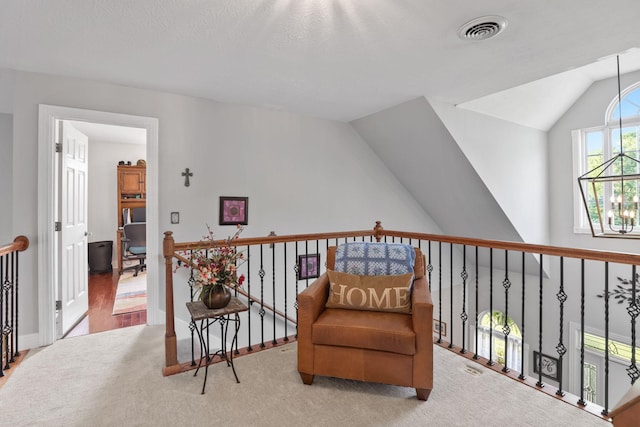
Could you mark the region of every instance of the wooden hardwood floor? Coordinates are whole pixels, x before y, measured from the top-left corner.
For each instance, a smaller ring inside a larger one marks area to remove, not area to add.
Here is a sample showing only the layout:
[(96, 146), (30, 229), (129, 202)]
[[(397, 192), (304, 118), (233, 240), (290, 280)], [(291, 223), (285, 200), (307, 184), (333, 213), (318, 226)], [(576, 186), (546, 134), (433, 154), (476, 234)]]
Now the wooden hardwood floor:
[(117, 315), (112, 315), (113, 306), (115, 298), (119, 276), (115, 269), (112, 273), (94, 274), (89, 274), (89, 309), (86, 316), (63, 338), (85, 335), (124, 327), (146, 324), (147, 320), (147, 310)]

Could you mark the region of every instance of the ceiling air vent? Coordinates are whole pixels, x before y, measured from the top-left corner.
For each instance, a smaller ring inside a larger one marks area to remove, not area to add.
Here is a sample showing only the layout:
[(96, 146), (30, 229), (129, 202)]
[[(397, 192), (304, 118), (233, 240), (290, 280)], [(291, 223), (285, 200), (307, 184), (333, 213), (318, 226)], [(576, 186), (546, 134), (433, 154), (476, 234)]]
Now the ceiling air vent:
[(464, 24), (458, 31), (459, 37), (464, 40), (485, 40), (494, 37), (503, 31), (507, 27), (507, 22), (505, 18), (498, 16), (484, 16), (472, 20)]

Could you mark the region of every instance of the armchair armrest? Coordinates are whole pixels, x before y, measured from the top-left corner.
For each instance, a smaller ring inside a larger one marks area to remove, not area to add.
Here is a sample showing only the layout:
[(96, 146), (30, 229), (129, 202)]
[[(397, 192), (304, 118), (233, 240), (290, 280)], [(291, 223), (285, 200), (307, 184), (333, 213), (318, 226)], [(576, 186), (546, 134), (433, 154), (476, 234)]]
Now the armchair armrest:
[(433, 385), (433, 304), (426, 277), (422, 277), (414, 282), (414, 286), (412, 294), (412, 319), (413, 327), (416, 337), (416, 354), (414, 357), (414, 367), (413, 371), (414, 387), (418, 388), (431, 390)]
[[(324, 309), (328, 297), (329, 283), (327, 272), (325, 272), (318, 278), (306, 289), (299, 294), (298, 297), (299, 313), (304, 305), (304, 315), (310, 314), (311, 316), (309, 320), (313, 323)], [(298, 320), (300, 323), (301, 319)]]
[(314, 362), (313, 357), (313, 345), (311, 340), (312, 330), (312, 325), (324, 309), (328, 297), (329, 283), (327, 272), (325, 272), (297, 297), (298, 303), (298, 372), (312, 375)]

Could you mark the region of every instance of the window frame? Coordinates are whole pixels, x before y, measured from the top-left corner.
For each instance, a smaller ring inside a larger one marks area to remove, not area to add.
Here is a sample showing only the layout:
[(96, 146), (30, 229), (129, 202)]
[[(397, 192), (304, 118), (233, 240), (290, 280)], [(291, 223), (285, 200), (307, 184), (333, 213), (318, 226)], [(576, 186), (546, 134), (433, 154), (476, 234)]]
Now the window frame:
[[(605, 110), (604, 125), (579, 129), (571, 131), (573, 163), (573, 198), (574, 206), (573, 233), (578, 234), (592, 234), (582, 198), (577, 178), (588, 172), (587, 145), (587, 134), (594, 132), (602, 132), (602, 156), (603, 162), (612, 158), (617, 148), (613, 146), (618, 140), (614, 141), (612, 137), (613, 133), (620, 128), (620, 120), (613, 117), (618, 108), (619, 100), (616, 95)], [(622, 117), (622, 128), (633, 126), (640, 127), (640, 113), (634, 116)], [(630, 85), (621, 92), (621, 98), (623, 103), (626, 96), (637, 90), (640, 91), (640, 81)], [(611, 196), (611, 191), (608, 186), (604, 186), (603, 193), (604, 200), (608, 200)]]

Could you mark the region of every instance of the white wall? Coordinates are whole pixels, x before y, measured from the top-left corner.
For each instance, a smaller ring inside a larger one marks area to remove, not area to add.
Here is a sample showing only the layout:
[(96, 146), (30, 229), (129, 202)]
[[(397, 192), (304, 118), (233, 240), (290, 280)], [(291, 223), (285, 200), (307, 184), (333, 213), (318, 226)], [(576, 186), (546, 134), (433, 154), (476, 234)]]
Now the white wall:
[(15, 74), (12, 70), (2, 69), (0, 67), (0, 113), (12, 114), (13, 108), (14, 78)]
[(14, 238), (12, 227), (12, 212), (11, 208), (12, 194), (12, 178), (13, 128), (13, 116), (9, 114), (0, 113), (0, 207), (0, 245), (12, 242)]
[(543, 244), (549, 241), (548, 229), (547, 168), (547, 136), (545, 132), (519, 125), (437, 101), (429, 101), (449, 131), (525, 242)]
[[(429, 232), (431, 221), (421, 208), (348, 124), (310, 118), (284, 112), (221, 103), (195, 98), (76, 79), (16, 71), (14, 91), (14, 165), (34, 165), (37, 158), (38, 104), (47, 104), (159, 118), (159, 230), (173, 230), (177, 241), (197, 240), (203, 235), (205, 223), (211, 223), (221, 238), (231, 233), (232, 227), (217, 227), (219, 196), (249, 196), (249, 224), (244, 236), (266, 236), (272, 229), (279, 234), (372, 228), (375, 220), (381, 220), (387, 228)], [(38, 328), (37, 261), (37, 170), (31, 167), (13, 169), (13, 209), (14, 231), (28, 235), (32, 243), (29, 253), (22, 258), (21, 333), (36, 333)], [(181, 173), (187, 166), (194, 172), (190, 187), (185, 187)], [(181, 211), (181, 223), (175, 226), (170, 225), (170, 211)], [(159, 284), (160, 295), (164, 295), (164, 280), (161, 276)]]
[(113, 241), (113, 261), (117, 261), (116, 238), (116, 232), (118, 223), (117, 202), (117, 165), (120, 160), (130, 161), (135, 165), (138, 159), (146, 159), (146, 145), (142, 144), (106, 142), (90, 139), (89, 146), (88, 203), (88, 229), (91, 234), (88, 241), (93, 242), (108, 240)]

